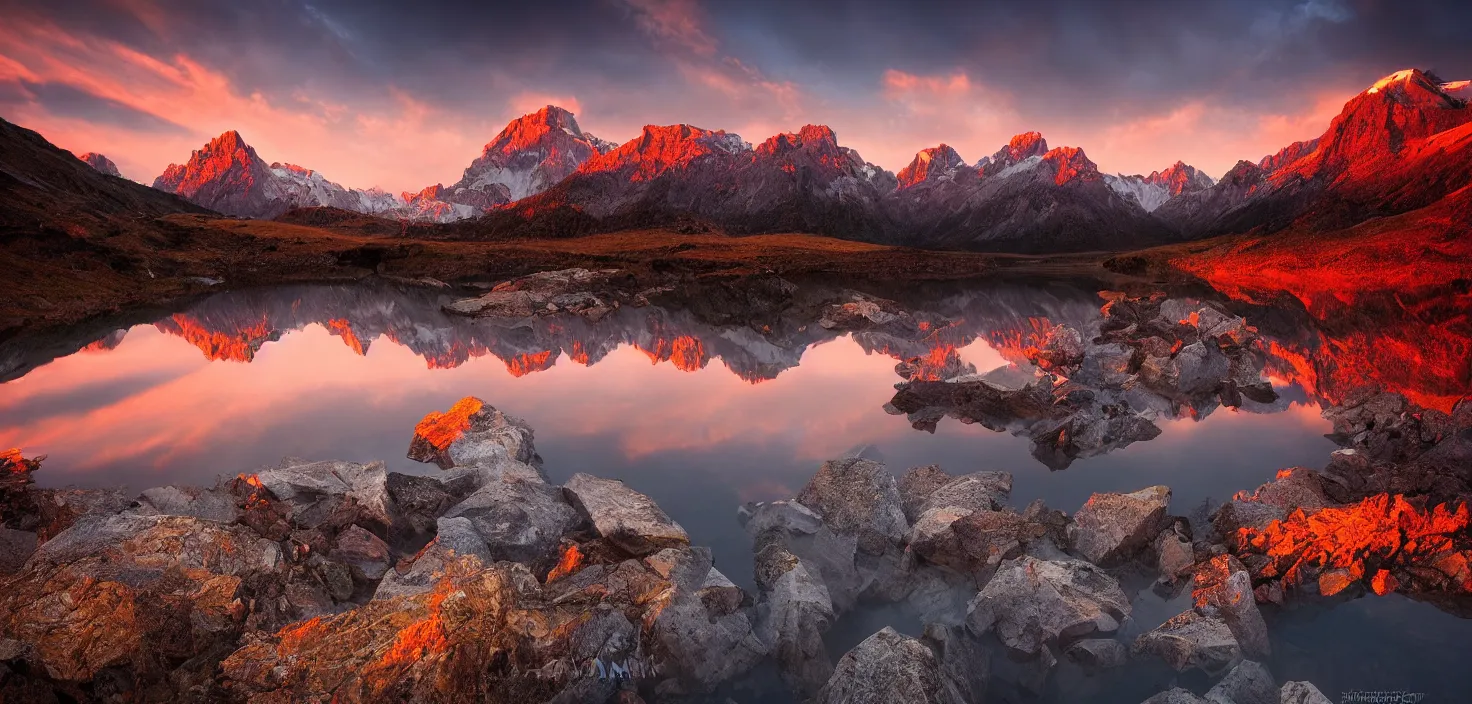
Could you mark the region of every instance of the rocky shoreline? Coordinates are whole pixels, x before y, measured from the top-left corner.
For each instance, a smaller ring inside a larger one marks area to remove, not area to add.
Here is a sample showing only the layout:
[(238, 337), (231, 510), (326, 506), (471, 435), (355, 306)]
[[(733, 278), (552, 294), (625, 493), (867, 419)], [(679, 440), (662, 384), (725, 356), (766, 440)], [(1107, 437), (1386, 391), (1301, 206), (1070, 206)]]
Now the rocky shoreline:
[[(653, 500), (618, 481), (577, 473), (559, 487), (548, 482), (529, 425), (473, 397), (429, 415), (415, 428), (408, 456), (441, 467), (437, 477), (387, 472), (382, 463), (282, 461), (278, 466), (222, 480), (214, 488), (162, 486), (130, 498), (116, 491), (37, 489), (30, 480), (42, 463), (13, 451), (0, 460), (4, 528), (0, 535), (0, 693), (5, 701), (758, 701), (773, 697), (828, 703), (1027, 701), (1041, 696), (1066, 667), (1089, 673), (1153, 663), (1160, 691), (1150, 702), (1327, 702), (1309, 682), (1276, 683), (1264, 664), (1272, 653), (1266, 612), (1288, 602), (1397, 591), (1457, 610), (1472, 589), (1466, 472), (1472, 414), (1465, 403), (1452, 415), (1412, 411), (1382, 394), (1329, 412), (1347, 445), (1322, 472), (1297, 467), (1218, 508), (1206, 523), (1171, 514), (1169, 487), (1096, 494), (1071, 515), (1036, 502), (1020, 510), (1009, 506), (1011, 474), (985, 471), (955, 476), (932, 464), (895, 474), (862, 452), (825, 463), (794, 498), (741, 506), (737, 517), (752, 540), (756, 591), (740, 588)], [(842, 656), (829, 652), (823, 636), (845, 615), (878, 604), (894, 604), (925, 626), (916, 638), (885, 627)], [(1178, 595), (1190, 589), (1190, 609), (1147, 631), (1132, 620), (1132, 592)]]

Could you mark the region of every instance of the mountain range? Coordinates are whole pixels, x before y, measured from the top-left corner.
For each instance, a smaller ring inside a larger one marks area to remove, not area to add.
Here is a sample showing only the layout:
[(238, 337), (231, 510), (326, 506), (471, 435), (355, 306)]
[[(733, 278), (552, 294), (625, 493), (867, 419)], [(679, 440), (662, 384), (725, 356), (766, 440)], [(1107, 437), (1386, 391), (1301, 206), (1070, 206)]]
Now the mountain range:
[[(1218, 181), (1181, 161), (1146, 176), (1104, 174), (1080, 147), (1051, 147), (1036, 131), (1018, 135), (991, 155), (971, 164), (946, 143), (923, 150), (896, 175), (867, 162), (826, 126), (812, 125), (752, 145), (735, 134), (687, 125), (645, 126), (637, 137), (618, 146), (582, 131), (571, 113), (553, 105), (511, 121), (453, 183), (400, 194), (344, 187), (305, 167), (266, 161), (234, 130), (212, 140), (183, 163), (169, 166), (152, 185), (207, 209), (240, 217), (270, 219), (302, 207), (326, 207), (410, 222), (455, 223), (446, 237), (564, 236), (639, 227), (691, 226), (737, 234), (790, 231), (928, 248), (1023, 252), (1122, 250), (1233, 233), (1271, 232), (1295, 225), (1331, 230), (1428, 206), (1472, 182), (1470, 82), (1447, 83), (1415, 69), (1390, 74), (1350, 100), (1324, 134), (1253, 161), (1241, 161)], [(117, 172), (105, 156), (90, 153), (80, 158), (105, 174)]]

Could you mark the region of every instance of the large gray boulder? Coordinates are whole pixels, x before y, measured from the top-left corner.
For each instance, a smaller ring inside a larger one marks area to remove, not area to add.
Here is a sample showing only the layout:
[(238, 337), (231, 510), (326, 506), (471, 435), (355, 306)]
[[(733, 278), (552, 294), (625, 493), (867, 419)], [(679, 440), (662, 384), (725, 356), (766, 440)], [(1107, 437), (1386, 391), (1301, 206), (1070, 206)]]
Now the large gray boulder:
[(645, 558), (645, 564), (671, 583), (672, 590), (666, 593), (667, 601), (654, 620), (650, 631), (661, 646), (666, 662), (688, 691), (706, 691), (749, 670), (768, 653), (768, 645), (754, 633), (750, 612), (744, 609), (730, 607), (729, 598), (709, 598), (711, 588), (724, 595), (731, 589), (740, 590), (714, 569), (709, 548), (667, 548)]
[(490, 481), (445, 512), (444, 518), (467, 518), (484, 543), (491, 560), (505, 560), (528, 563), (552, 557), (561, 536), (578, 526), (583, 518), (557, 487), (519, 477), (506, 476), (501, 479)]
[(898, 489), (900, 493), (903, 512), (909, 522), (913, 523), (919, 516), (921, 506), (933, 492), (956, 478), (945, 471), (937, 463), (909, 468), (898, 480)]
[(1091, 564), (1076, 560), (1044, 561), (1025, 555), (1004, 563), (972, 602), (967, 619), (967, 627), (978, 636), (992, 629), (1003, 644), (1023, 653), (1037, 653), (1046, 645), (1064, 642), (1094, 633), (1112, 633), (1131, 611), (1130, 601), (1115, 579)]
[(355, 507), (359, 519), (386, 527), (392, 523), (386, 471), (383, 462), (364, 464), (341, 461), (308, 462), (288, 457), (276, 467), (259, 471), (256, 477), (263, 487), (291, 508), (293, 524), (313, 526), (322, 522), (349, 502)]
[(887, 627), (868, 638), (842, 657), (830, 678), (813, 700), (817, 704), (965, 704), (956, 689), (943, 674), (937, 656), (919, 640), (901, 634)]
[(822, 639), (837, 617), (825, 584), (804, 562), (777, 543), (769, 543), (755, 558), (756, 579), (763, 596), (757, 607), (757, 632), (776, 661), (783, 679), (795, 690), (806, 693), (815, 692), (828, 681), (834, 669)]
[(1206, 616), (1193, 611), (1187, 611), (1168, 620), (1158, 627), (1140, 635), (1132, 646), (1132, 651), (1137, 655), (1152, 655), (1161, 659), (1177, 671), (1198, 668), (1214, 676), (1225, 671), (1242, 660), (1241, 648), (1225, 621), (1216, 616)]
[(690, 542), (687, 532), (676, 523), (649, 497), (633, 490), (620, 481), (600, 478), (578, 472), (563, 487), (564, 493), (579, 513), (589, 520), (600, 535), (635, 556), (644, 556), (667, 547), (689, 546)]
[(1245, 660), (1232, 669), (1225, 677), (1208, 691), (1205, 698), (1210, 704), (1280, 704), (1279, 689), (1269, 671), (1260, 663), (1250, 660)]
[(835, 613), (842, 613), (852, 608), (863, 591), (873, 583), (872, 574), (859, 568), (856, 534), (837, 534), (816, 512), (796, 501), (775, 501), (745, 505), (742, 509), (741, 519), (747, 532), (753, 539), (753, 552), (758, 555), (770, 544), (776, 544), (801, 560), (813, 577), (822, 583), (829, 594)]
[(901, 545), (909, 528), (903, 512), (896, 480), (883, 464), (869, 459), (851, 458), (825, 462), (799, 494), (796, 500), (821, 516), (824, 522), (836, 532), (856, 535), (860, 550), (873, 555), (882, 554)]
[(1095, 493), (1074, 516), (1074, 523), (1070, 529), (1074, 550), (1087, 560), (1101, 566), (1112, 566), (1123, 562), (1150, 543), (1162, 530), (1171, 495), (1169, 487), (1157, 485), (1127, 494), (1107, 493)]
[(950, 507), (967, 509), (972, 511), (991, 510), (999, 510), (1006, 506), (1012, 487), (1012, 474), (1005, 472), (977, 472), (955, 477), (929, 494), (917, 509), (917, 516), (932, 508)]
[(166, 486), (147, 489), (141, 493), (131, 511), (141, 515), (166, 515), (195, 517), (222, 523), (233, 523), (240, 515), (236, 497), (224, 490), (189, 486)]

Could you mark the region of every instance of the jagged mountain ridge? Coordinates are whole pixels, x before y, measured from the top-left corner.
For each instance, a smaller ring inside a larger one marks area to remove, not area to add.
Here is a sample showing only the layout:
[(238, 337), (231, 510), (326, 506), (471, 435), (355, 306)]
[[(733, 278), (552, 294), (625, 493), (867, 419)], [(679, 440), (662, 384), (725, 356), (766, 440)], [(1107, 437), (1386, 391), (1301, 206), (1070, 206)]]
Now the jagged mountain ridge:
[(1472, 110), (1464, 96), (1465, 82), (1439, 84), (1417, 69), (1391, 73), (1351, 99), (1321, 137), (1291, 145), (1257, 162), (1241, 161), (1214, 187), (1172, 200), (1156, 212), (1177, 229), (1200, 237), (1243, 232), (1275, 232), (1295, 223), (1324, 231), (1346, 228), (1372, 218), (1398, 214), (1426, 207), (1472, 182)]
[(99, 153), (92, 152), (88, 152), (78, 156), (78, 158), (99, 172), (108, 175), (121, 178), (122, 176), (115, 163), (105, 156)]
[[(397, 196), (341, 188), (305, 169), (274, 164), (266, 171), (280, 183), (273, 190), (294, 205), (324, 205), (406, 220), (444, 222), (486, 217), (445, 235), (455, 237), (556, 236), (694, 222), (736, 234), (788, 230), (923, 247), (1038, 252), (1096, 249), (1117, 250), (1255, 229), (1273, 232), (1307, 212), (1328, 213), (1327, 226), (1342, 227), (1375, 215), (1426, 205), (1462, 182), (1466, 159), (1427, 147), (1426, 139), (1465, 124), (1467, 82), (1439, 85), (1413, 70), (1393, 73), (1352, 100), (1324, 137), (1297, 142), (1256, 162), (1240, 162), (1220, 182), (1181, 161), (1147, 176), (1102, 174), (1080, 148), (1050, 149), (1040, 133), (1023, 133), (972, 167), (948, 144), (924, 149), (896, 176), (866, 162), (822, 125), (771, 137), (755, 149), (734, 134), (686, 125), (646, 126), (636, 138), (616, 147), (582, 131), (571, 113), (551, 105), (509, 123), (455, 183)], [(193, 186), (166, 173), (158, 183), (206, 206), (241, 215), (229, 191), (255, 187), (259, 169), (200, 168), (219, 183)], [(1451, 170), (1427, 189), (1415, 184), (1414, 173), (1434, 168)], [(1395, 159), (1416, 161), (1421, 168), (1397, 168)], [(276, 208), (262, 208), (254, 217), (269, 217)]]

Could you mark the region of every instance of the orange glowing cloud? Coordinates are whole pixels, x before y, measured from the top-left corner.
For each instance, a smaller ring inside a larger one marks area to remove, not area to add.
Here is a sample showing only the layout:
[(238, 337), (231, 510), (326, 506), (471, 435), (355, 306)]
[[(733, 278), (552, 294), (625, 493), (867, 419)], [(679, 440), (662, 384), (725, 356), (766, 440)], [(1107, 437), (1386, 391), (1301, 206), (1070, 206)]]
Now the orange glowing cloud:
[(291, 98), (275, 99), (234, 85), (225, 74), (184, 53), (155, 57), (101, 36), (71, 33), (46, 20), (18, 12), (0, 26), (0, 82), (61, 86), (104, 100), (157, 122), (158, 129), (89, 120), (52, 112), (32, 94), (5, 118), (40, 131), (49, 141), (74, 152), (101, 151), (109, 155), (127, 177), (149, 184), (170, 163), (181, 162), (211, 137), (235, 128), (268, 160), (307, 164), (342, 184), (361, 188), (379, 184), (389, 190), (419, 190), (426, 183), (442, 182), (461, 171), (482, 145), (477, 135), (490, 134), (500, 126), (484, 126), (432, 108), (392, 86), (386, 88), (388, 106), (369, 109), (324, 101), (299, 91)]

